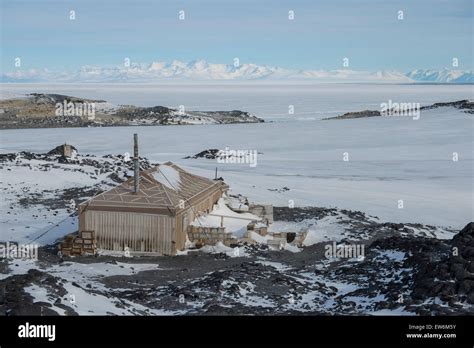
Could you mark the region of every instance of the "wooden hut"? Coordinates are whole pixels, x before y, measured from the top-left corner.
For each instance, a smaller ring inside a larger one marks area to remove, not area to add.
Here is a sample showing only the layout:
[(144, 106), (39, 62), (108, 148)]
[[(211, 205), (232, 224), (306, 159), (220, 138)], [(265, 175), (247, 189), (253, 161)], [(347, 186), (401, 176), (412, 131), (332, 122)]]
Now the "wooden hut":
[(134, 184), (134, 176), (120, 185), (106, 192), (102, 193), (79, 205), (79, 232), (94, 231), (97, 247), (104, 250), (129, 251), (131, 255), (175, 255), (177, 251), (183, 249), (186, 239), (187, 227), (200, 212), (208, 212), (229, 187), (221, 180), (212, 180), (189, 173), (171, 162), (167, 162), (151, 169), (139, 172), (138, 179)]

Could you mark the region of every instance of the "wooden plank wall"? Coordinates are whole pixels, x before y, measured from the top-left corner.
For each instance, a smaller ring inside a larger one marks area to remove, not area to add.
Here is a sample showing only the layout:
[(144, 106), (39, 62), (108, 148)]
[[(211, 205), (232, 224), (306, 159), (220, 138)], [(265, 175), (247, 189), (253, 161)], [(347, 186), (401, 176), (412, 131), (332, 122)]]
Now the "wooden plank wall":
[(174, 255), (176, 252), (176, 244), (177, 240), (175, 218), (170, 216), (122, 212), (113, 212), (89, 210), (83, 213), (85, 216), (84, 220), (85, 230), (96, 231), (97, 247), (103, 249), (121, 251), (128, 247), (131, 252), (150, 252), (162, 255)]

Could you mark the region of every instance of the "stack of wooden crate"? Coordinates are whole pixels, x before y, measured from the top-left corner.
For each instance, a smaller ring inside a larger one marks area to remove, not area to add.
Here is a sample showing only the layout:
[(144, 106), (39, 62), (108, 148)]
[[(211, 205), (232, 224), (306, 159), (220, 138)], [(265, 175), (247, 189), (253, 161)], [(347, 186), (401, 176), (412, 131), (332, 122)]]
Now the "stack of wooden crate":
[(247, 231), (249, 232), (253, 232), (257, 233), (262, 236), (266, 236), (268, 232), (268, 226), (262, 223), (255, 221), (251, 221), (247, 226)]
[(75, 256), (82, 255), (85, 253), (89, 253), (94, 254), (96, 250), (96, 242), (95, 235), (93, 231), (82, 231), (78, 236), (68, 235), (66, 236), (64, 241), (60, 244), (59, 248), (63, 256)]
[(96, 250), (96, 242), (95, 235), (94, 231), (82, 231), (80, 234), (82, 239), (83, 249), (85, 253), (90, 253), (94, 254)]
[(72, 255), (72, 252), (74, 240), (75, 237), (72, 235), (67, 235), (64, 240), (64, 241), (60, 243), (59, 248), (63, 256), (68, 256)]
[(205, 245), (214, 245), (219, 241), (223, 243), (224, 245), (229, 246), (237, 243), (238, 241), (233, 237), (232, 233), (225, 232), (225, 227), (210, 227), (198, 226), (188, 225), (188, 237), (191, 242), (195, 242), (196, 246), (199, 247)]

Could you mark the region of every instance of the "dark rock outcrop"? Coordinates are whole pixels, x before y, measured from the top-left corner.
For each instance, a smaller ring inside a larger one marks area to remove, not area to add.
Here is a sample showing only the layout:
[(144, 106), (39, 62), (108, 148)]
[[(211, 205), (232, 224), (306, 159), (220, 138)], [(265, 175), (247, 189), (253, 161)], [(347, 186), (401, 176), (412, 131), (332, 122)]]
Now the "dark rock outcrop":
[[(63, 151), (64, 145), (58, 145), (58, 146), (51, 150), (47, 153), (48, 156), (52, 156), (56, 155), (63, 156)], [(76, 151), (77, 154), (77, 150), (74, 146), (70, 145), (72, 151)]]
[(218, 156), (220, 150), (218, 149), (206, 149), (194, 155), (184, 157), (184, 159), (197, 159), (201, 158), (212, 159), (216, 159), (220, 156)]
[[(460, 100), (458, 101), (448, 102), (444, 102), (436, 103), (431, 105), (420, 107), (420, 110), (427, 110), (436, 109), (442, 107), (453, 107), (466, 113), (474, 114), (474, 102), (467, 100)], [(377, 110), (365, 110), (357, 112), (349, 112), (339, 116), (324, 118), (321, 120), (333, 120), (362, 118), (383, 116), (381, 112)], [(406, 113), (410, 110), (405, 110)], [(397, 112), (391, 111), (395, 114)]]
[(461, 303), (466, 302), (474, 305), (474, 228), (474, 223), (470, 222), (450, 241), (433, 241), (433, 248), (430, 248), (426, 242), (422, 244), (422, 251), (412, 256), (411, 262), (417, 265), (417, 273), (414, 279), (413, 290), (413, 298), (424, 299), (431, 297), (437, 297), (444, 301), (450, 301), (454, 303)]

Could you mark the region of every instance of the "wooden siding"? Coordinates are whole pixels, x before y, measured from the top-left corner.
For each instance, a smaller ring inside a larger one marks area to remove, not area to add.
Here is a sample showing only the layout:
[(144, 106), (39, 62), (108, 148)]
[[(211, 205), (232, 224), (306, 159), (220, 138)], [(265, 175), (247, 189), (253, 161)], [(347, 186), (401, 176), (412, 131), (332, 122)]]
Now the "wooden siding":
[[(196, 218), (196, 214), (210, 212), (213, 207), (222, 196), (223, 193), (220, 189), (211, 195), (205, 198), (193, 205), (192, 210), (189, 206), (186, 210), (182, 211), (176, 215), (177, 246), (178, 250), (183, 249), (185, 244), (187, 232), (187, 228), (192, 221)], [(183, 220), (188, 223), (183, 226)]]
[(172, 255), (176, 254), (176, 243), (177, 241), (175, 221), (174, 217), (159, 215), (118, 212), (111, 212), (87, 210), (83, 213), (84, 217), (84, 230), (95, 231), (98, 248), (108, 250), (123, 251), (127, 246), (131, 252), (146, 253), (153, 253), (161, 255)]

